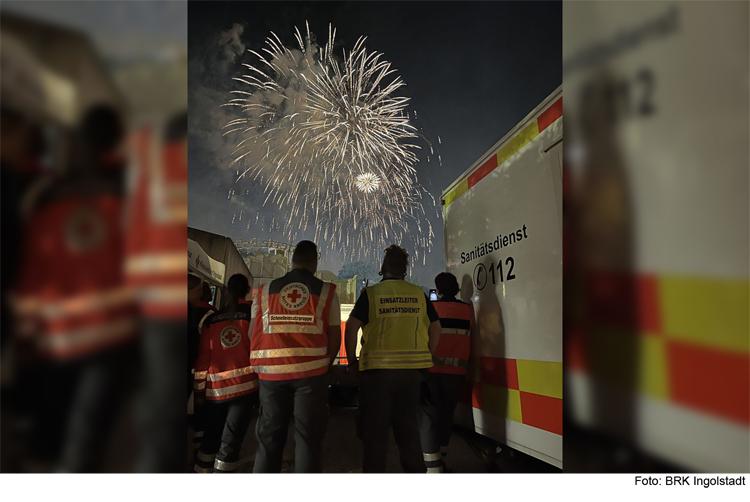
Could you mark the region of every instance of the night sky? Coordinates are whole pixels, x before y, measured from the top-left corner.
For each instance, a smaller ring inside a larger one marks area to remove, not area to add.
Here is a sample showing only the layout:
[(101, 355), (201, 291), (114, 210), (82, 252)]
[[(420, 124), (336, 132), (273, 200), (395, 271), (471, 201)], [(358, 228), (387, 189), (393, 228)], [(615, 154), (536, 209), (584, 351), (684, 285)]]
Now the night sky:
[[(303, 33), (306, 19), (322, 44), (326, 40), (329, 22), (337, 29), (336, 53), (351, 48), (360, 35), (367, 35), (367, 50), (382, 52), (408, 84), (404, 93), (412, 98), (411, 110), (418, 113), (418, 125), (433, 140), (439, 136), (442, 165), (423, 162), (417, 167), (420, 181), (439, 202), (440, 193), (562, 83), (562, 4), (558, 2), (190, 2), (188, 17), (189, 84), (189, 225), (234, 238), (271, 238), (283, 240), (283, 230), (268, 230), (276, 215), (273, 205), (261, 208), (260, 190), (244, 184), (234, 185), (234, 170), (227, 169), (233, 145), (221, 137), (221, 127), (238, 113), (235, 108), (218, 108), (230, 99), (229, 90), (239, 87), (229, 78), (240, 75), (241, 62), (256, 63), (246, 49), (259, 50), (272, 30), (289, 46), (296, 46), (293, 29), (297, 25)], [(444, 269), (445, 259), (441, 216), (431, 218), (436, 236), (425, 266), (415, 265), (411, 275), (427, 287), (436, 274)], [(338, 272), (343, 263), (342, 257), (330, 252), (323, 254), (320, 268)], [(228, 198), (231, 188), (237, 189), (233, 198)]]

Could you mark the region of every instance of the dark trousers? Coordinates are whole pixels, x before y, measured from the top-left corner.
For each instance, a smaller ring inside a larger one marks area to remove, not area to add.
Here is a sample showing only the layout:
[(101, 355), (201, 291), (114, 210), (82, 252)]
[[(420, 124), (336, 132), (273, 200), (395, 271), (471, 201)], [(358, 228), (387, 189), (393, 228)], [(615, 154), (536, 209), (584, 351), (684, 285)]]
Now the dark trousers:
[(105, 353), (96, 355), (76, 363), (79, 371), (75, 382), (71, 382), (74, 386), (70, 410), (64, 435), (64, 442), (60, 470), (73, 473), (82, 472), (97, 472), (101, 465), (103, 455), (108, 444), (117, 412), (120, 411), (124, 393), (127, 388), (135, 357), (132, 345), (109, 350)]
[(186, 399), (189, 400), (191, 395), (193, 392), (194, 380), (194, 376), (193, 369), (191, 368), (187, 371), (186, 386)]
[(328, 415), (327, 405), (328, 387), (327, 374), (318, 376), (284, 381), (260, 381), (260, 413), (256, 429), (256, 433), (259, 445), (255, 460), (254, 473), (276, 473), (281, 471), (283, 452), (286, 442), (290, 419), (294, 417), (295, 441), (295, 473), (320, 473), (322, 445), (326, 430)]
[(222, 402), (209, 402), (203, 407), (206, 418), (204, 437), (197, 455), (195, 467), (195, 472), (208, 472), (225, 473), (236, 472), (239, 465), (241, 447), (252, 418), (253, 408), (258, 399), (257, 392)]
[(443, 450), (449, 442), (453, 420), (453, 414), (458, 402), (459, 393), (465, 381), (465, 376), (437, 373), (427, 373), (425, 380), (421, 386), (420, 409), (420, 432), (423, 456), (429, 472), (441, 472), (443, 468)]
[(194, 401), (193, 408), (193, 448), (196, 449), (200, 447), (204, 437), (208, 419), (207, 404), (199, 405)]
[(183, 392), (185, 388), (185, 369), (187, 357), (187, 345), (185, 341), (187, 326), (186, 321), (177, 321), (154, 319), (145, 319), (142, 342), (144, 363), (144, 384), (139, 405), (139, 433), (141, 440), (141, 451), (136, 467), (137, 472), (153, 473), (184, 472), (187, 455), (185, 436), (187, 425), (186, 404)]
[(358, 422), (359, 434), (364, 444), (363, 473), (385, 473), (387, 461), (387, 441), (388, 429), (392, 427), (395, 441), (398, 447), (403, 471), (409, 473), (424, 473), (426, 469), (422, 455), (419, 434), (419, 401), (420, 385), (424, 377), (422, 370), (393, 369), (395, 370), (369, 370), (361, 372), (361, 383), (359, 389), (360, 412)]

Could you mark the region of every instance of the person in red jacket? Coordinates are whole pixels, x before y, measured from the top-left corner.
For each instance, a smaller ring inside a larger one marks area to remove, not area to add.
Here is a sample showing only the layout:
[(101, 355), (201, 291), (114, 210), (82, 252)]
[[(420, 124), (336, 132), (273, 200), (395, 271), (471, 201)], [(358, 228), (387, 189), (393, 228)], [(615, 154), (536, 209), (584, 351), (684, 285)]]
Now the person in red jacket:
[(23, 393), (40, 406), (40, 430), (33, 433), (31, 439), (42, 439), (29, 448), (35, 453), (62, 440), (62, 451), (57, 470), (68, 472), (91, 472), (100, 469), (117, 409), (128, 383), (133, 358), (132, 345), (138, 333), (133, 300), (125, 284), (122, 221), (125, 159), (119, 153), (124, 137), (122, 119), (117, 111), (106, 105), (97, 105), (87, 111), (74, 138), (73, 158), (65, 173), (51, 178), (37, 188), (28, 219), (24, 250), (15, 292), (18, 335), (33, 344), (36, 354), (45, 362), (22, 378)]
[(444, 460), (450, 437), (454, 411), (457, 405), (459, 393), (464, 384), (466, 372), (471, 352), (471, 335), (475, 324), (473, 307), (455, 298), (459, 288), (456, 277), (449, 273), (441, 273), (434, 279), (439, 299), (433, 305), (440, 319), (441, 331), (438, 345), (433, 356), (433, 365), (429, 370), (422, 385), (420, 403), (420, 432), (423, 454), (428, 473), (437, 473), (444, 472)]
[(250, 362), (260, 379), (260, 394), (261, 410), (256, 430), (259, 444), (253, 473), (280, 472), (284, 447), (286, 442), (289, 421), (293, 416), (295, 431), (295, 472), (321, 472), (321, 452), (327, 424), (327, 408), (328, 384), (326, 374), (340, 347), (341, 338), (340, 321), (340, 307), (335, 285), (316, 278), (318, 254), (316, 245), (310, 241), (301, 241), (296, 247), (292, 257), (293, 270), (258, 291), (256, 302), (251, 347)]
[(188, 329), (188, 381), (189, 385), (187, 395), (188, 399), (193, 391), (193, 374), (195, 362), (196, 362), (201, 330), (203, 322), (209, 313), (216, 312), (216, 308), (205, 300), (205, 287), (207, 283), (203, 281), (197, 276), (188, 273), (188, 320), (189, 324)]
[[(209, 314), (218, 310), (207, 301), (211, 299), (211, 290), (209, 285), (197, 276), (188, 274), (188, 318), (189, 322), (188, 341), (188, 360), (187, 399), (193, 392), (193, 375), (195, 363), (197, 359), (200, 336), (200, 332), (204, 321)], [(193, 410), (193, 446), (196, 450), (202, 441), (205, 427), (205, 406), (201, 406), (194, 402)]]
[(125, 266), (126, 281), (135, 295), (141, 319), (144, 386), (141, 396), (138, 430), (143, 445), (135, 467), (138, 472), (183, 472), (185, 457), (184, 432), (188, 426), (185, 408), (185, 369), (188, 347), (186, 336), (188, 330), (187, 281), (185, 258), (187, 229), (187, 112), (174, 115), (163, 127), (147, 127), (133, 137), (134, 154), (133, 173), (134, 180), (127, 217), (126, 261)]
[(246, 276), (236, 273), (229, 280), (227, 286), (229, 301), (225, 307), (214, 313), (209, 314), (203, 321), (194, 378), (194, 388), (196, 395), (196, 404), (207, 406), (207, 418), (204, 437), (195, 462), (195, 471), (201, 473), (218, 472), (222, 473), (235, 472), (238, 466), (241, 447), (252, 416), (252, 410), (257, 399), (258, 378), (249, 364), (250, 351), (251, 303), (244, 300), (251, 287)]

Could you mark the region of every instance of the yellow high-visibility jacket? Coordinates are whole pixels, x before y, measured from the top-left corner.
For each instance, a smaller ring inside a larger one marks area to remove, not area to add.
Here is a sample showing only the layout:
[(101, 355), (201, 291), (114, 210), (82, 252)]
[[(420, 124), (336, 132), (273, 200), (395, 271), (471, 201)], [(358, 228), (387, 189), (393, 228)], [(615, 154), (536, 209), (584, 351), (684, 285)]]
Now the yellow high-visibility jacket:
[(399, 280), (386, 280), (365, 288), (369, 305), (368, 322), (363, 328), (362, 345), (359, 362), (359, 370), (382, 369), (421, 369), (430, 368), (433, 364), (428, 345), (429, 337), (428, 330), (430, 322), (427, 312), (427, 306), (425, 296), (421, 287)]

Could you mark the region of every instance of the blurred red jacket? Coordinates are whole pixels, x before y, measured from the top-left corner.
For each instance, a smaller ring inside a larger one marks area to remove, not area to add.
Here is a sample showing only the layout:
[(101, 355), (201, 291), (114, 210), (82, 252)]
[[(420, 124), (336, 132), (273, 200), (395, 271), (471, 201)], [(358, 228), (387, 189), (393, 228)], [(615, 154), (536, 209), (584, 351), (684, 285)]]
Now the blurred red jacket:
[(21, 267), (13, 301), (18, 318), (19, 334), (33, 336), (42, 355), (54, 359), (64, 359), (91, 354), (119, 344), (135, 336), (137, 332), (134, 307), (130, 292), (125, 286), (123, 270), (124, 254), (122, 223), (123, 202), (121, 171), (95, 175), (71, 175), (53, 180), (41, 191), (32, 207), (26, 227)]
[(172, 320), (185, 320), (187, 316), (187, 165), (181, 144), (163, 144), (151, 127), (138, 132), (133, 138), (135, 182), (131, 198), (127, 224), (126, 271), (127, 281), (133, 290), (139, 305), (141, 314), (148, 318)]

